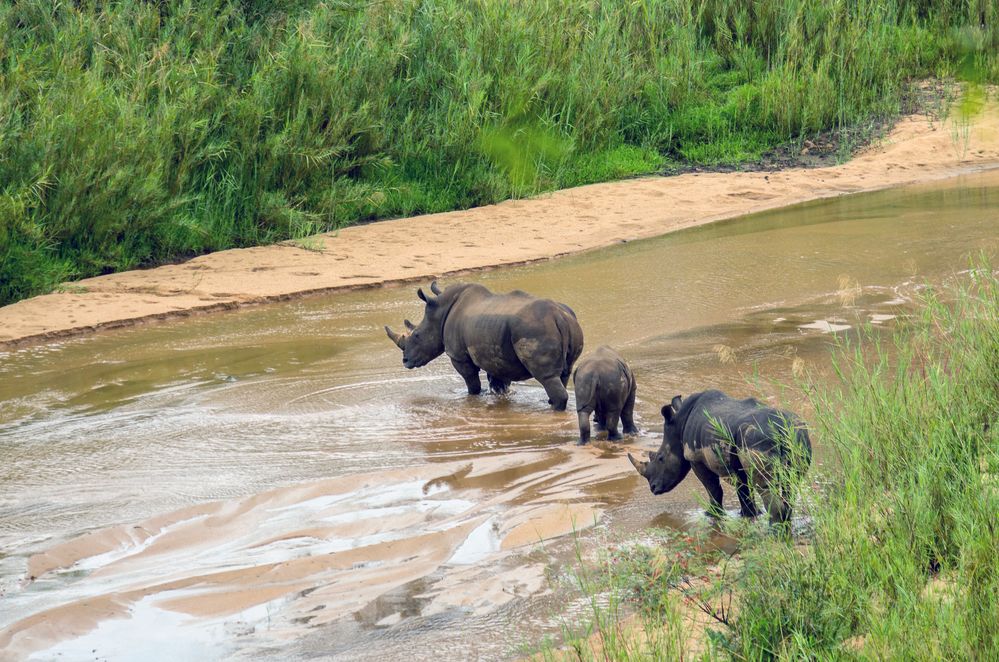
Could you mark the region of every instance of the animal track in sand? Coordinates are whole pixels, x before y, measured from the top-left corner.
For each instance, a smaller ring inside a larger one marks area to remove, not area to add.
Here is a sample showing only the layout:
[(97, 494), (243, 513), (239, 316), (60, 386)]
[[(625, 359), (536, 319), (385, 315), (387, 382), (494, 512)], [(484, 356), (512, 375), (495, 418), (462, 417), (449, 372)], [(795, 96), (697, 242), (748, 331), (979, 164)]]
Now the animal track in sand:
[(321, 273), (312, 271), (307, 271), (309, 272), (293, 272), (292, 275), (297, 276), (317, 276)]
[(249, 271), (253, 272), (256, 272), (273, 270), (277, 267), (269, 266), (259, 266), (255, 267), (254, 267)]
[(767, 200), (772, 199), (777, 196), (771, 194), (751, 191), (744, 191), (738, 192), (729, 193), (728, 196), (731, 197), (742, 198), (754, 200)]

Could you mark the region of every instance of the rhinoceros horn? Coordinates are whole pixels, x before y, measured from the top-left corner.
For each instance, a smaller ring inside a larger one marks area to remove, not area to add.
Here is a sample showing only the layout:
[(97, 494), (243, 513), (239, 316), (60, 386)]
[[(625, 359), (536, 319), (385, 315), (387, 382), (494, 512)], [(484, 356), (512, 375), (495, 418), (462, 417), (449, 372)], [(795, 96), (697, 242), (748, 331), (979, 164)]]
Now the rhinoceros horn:
[(431, 291), (436, 295), (440, 295), (442, 292), (440, 289), (436, 280), (433, 280), (430, 286)]
[(405, 318), (404, 323), (404, 324), (409, 331), (413, 331), (416, 327), (415, 326), (410, 320), (406, 319)]
[(405, 335), (396, 333), (391, 330), (388, 326), (384, 326), (385, 330), (389, 338), (401, 349), (405, 349)]
[(636, 460), (629, 452), (627, 455), (629, 460), (638, 472), (638, 473), (644, 477), (646, 473), (648, 462), (640, 462)]

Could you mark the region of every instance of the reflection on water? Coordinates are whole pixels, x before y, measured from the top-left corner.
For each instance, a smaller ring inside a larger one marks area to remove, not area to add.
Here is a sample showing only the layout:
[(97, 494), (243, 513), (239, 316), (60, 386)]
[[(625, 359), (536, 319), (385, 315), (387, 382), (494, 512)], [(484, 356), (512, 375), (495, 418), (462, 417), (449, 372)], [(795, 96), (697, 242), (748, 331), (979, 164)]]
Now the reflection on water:
[[(474, 504), (492, 504), (442, 564), (387, 590), (343, 618), (323, 624), (296, 608), (287, 624), (303, 656), (349, 632), (371, 658), (395, 651), (428, 659), (458, 641), (470, 655), (503, 656), (512, 653), (508, 637), (488, 633), (532, 610), (531, 590), (484, 615), (474, 615), (476, 599), (458, 600), (461, 585), (487, 587), (486, 578), (475, 575), (517, 525), (540, 526), (552, 512), (536, 510), (546, 503), (596, 503), (606, 510), (610, 527), (685, 526), (698, 511), (701, 489), (692, 478), (672, 494), (652, 498), (640, 477), (611, 471), (595, 480), (585, 462), (628, 464), (611, 445), (582, 462), (574, 459), (575, 417), (549, 411), (543, 389), (535, 382), (516, 383), (509, 395), (470, 397), (445, 359), (409, 372), (381, 329), (421, 314), (413, 286), (360, 291), (126, 330), (0, 354), (0, 586), (0, 627), (82, 596), (86, 577), (121, 554), (81, 561), (72, 571), (22, 587), (28, 557), (84, 533), (211, 501), (246, 497), (282, 486), (431, 465), (448, 469), (404, 496), (394, 490), (348, 493), (339, 512), (319, 524), (340, 530), (338, 538), (275, 540), (251, 551), (240, 546), (202, 558), (206, 570), (338, 551), (378, 541), (350, 529), (360, 520), (399, 520), (401, 536), (435, 531), (417, 505), (446, 491), (456, 514)], [(913, 299), (925, 284), (946, 282), (968, 266), (970, 254), (999, 254), (999, 173), (992, 172), (941, 184), (821, 201), (529, 267), (489, 271), (464, 278), (500, 291), (521, 288), (572, 305), (586, 333), (586, 347), (612, 344), (631, 364), (639, 383), (636, 419), (643, 433), (631, 443), (648, 449), (658, 445), (661, 402), (705, 387), (782, 398), (792, 409), (805, 407), (793, 390), (781, 389), (804, 371), (822, 375), (833, 338), (865, 326), (891, 328), (911, 311)], [(248, 655), (275, 645), (257, 633), (232, 639)], [(472, 463), (519, 455), (526, 460), (478, 472)], [(504, 557), (488, 573), (523, 572), (523, 561)], [(132, 612), (134, 620), (155, 607), (140, 599)], [(308, 506), (295, 502), (293, 517), (308, 519)], [(338, 651), (360, 657), (360, 651), (341, 639)], [(318, 600), (321, 591), (290, 602)]]

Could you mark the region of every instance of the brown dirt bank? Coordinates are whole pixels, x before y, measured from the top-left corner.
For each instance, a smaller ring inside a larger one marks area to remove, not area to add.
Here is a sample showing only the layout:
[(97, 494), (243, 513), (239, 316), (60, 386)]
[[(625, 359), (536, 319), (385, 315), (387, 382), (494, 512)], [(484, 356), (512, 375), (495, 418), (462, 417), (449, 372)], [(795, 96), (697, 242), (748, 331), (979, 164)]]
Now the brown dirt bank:
[(148, 321), (286, 299), (309, 294), (427, 278), (495, 266), (524, 263), (608, 246), (619, 242), (652, 237), (694, 226), (811, 200), (935, 180), (999, 166), (999, 108), (993, 103), (966, 128), (924, 115), (910, 115), (899, 122), (884, 141), (840, 165), (812, 169), (794, 168), (773, 172), (693, 173), (670, 177), (649, 177), (564, 190), (533, 199), (515, 200), (469, 210), (386, 221), (319, 235), (302, 242), (217, 252), (178, 264), (87, 279), (66, 286), (62, 292), (45, 295), (0, 308), (0, 349)]

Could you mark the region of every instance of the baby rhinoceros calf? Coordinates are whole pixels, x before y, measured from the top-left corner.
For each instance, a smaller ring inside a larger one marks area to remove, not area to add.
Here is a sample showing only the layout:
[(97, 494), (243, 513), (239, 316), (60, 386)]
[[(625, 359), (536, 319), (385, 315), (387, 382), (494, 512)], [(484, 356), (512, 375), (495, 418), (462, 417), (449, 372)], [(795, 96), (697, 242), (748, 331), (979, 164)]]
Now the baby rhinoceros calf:
[(665, 421), (662, 445), (657, 452), (649, 452), (648, 462), (638, 462), (629, 454), (629, 460), (642, 476), (646, 478), (653, 494), (664, 494), (677, 486), (692, 468), (708, 493), (711, 513), (721, 513), (723, 492), (719, 477), (725, 477), (735, 484), (742, 516), (753, 517), (758, 513), (751, 492), (751, 487), (761, 493), (772, 524), (784, 524), (790, 519), (794, 485), (803, 476), (811, 462), (811, 447), (808, 432), (799, 418), (793, 413), (764, 406), (755, 399), (735, 400), (716, 389), (690, 395), (685, 401), (679, 395), (661, 409)]
[(622, 439), (617, 429), (619, 418), (623, 423), (625, 435), (637, 433), (633, 418), (636, 390), (636, 382), (630, 368), (617, 352), (606, 346), (601, 346), (592, 354), (582, 359), (575, 370), (573, 378), (580, 435), (578, 444), (583, 445), (590, 440), (590, 416), (594, 411), (597, 428), (608, 430), (608, 440)]

